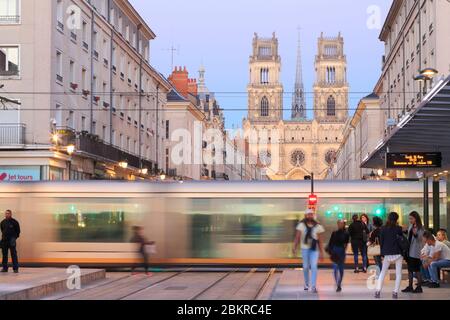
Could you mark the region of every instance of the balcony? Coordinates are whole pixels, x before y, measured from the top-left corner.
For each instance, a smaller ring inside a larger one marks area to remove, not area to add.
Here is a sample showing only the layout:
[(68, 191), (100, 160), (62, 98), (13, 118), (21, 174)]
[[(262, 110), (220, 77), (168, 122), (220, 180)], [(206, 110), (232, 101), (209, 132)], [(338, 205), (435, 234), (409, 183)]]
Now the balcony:
[(21, 146), (25, 144), (25, 128), (26, 128), (25, 124), (0, 124), (0, 147)]
[(20, 23), (20, 16), (18, 15), (0, 15), (0, 24), (16, 24)]
[(133, 155), (117, 147), (107, 143), (91, 135), (87, 134), (81, 134), (77, 140), (77, 150), (102, 159), (117, 162), (125, 161), (126, 160), (129, 166), (139, 169), (141, 166), (149, 169), (150, 171), (155, 166), (149, 161), (142, 159), (135, 155)]

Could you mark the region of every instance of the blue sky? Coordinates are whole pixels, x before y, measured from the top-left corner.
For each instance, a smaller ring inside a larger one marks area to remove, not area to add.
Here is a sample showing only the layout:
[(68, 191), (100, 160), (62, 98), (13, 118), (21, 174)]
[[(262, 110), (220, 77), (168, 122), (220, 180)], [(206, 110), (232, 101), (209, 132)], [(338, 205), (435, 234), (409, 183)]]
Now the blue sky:
[[(350, 109), (354, 109), (361, 98), (371, 92), (381, 72), (381, 57), (384, 51), (383, 45), (378, 39), (380, 29), (367, 27), (367, 22), (371, 15), (367, 9), (374, 5), (380, 9), (382, 24), (393, 0), (316, 0), (312, 1), (294, 0), (240, 0), (219, 1), (215, 0), (172, 0), (164, 1), (130, 0), (158, 37), (151, 43), (151, 64), (168, 77), (171, 71), (171, 54), (169, 50), (172, 46), (180, 50), (174, 54), (175, 65), (186, 66), (190, 72), (191, 77), (197, 77), (199, 66), (203, 63), (206, 69), (206, 79), (208, 88), (215, 93), (218, 101), (225, 112), (227, 128), (240, 127), (242, 120), (246, 115), (247, 102), (246, 89), (248, 82), (248, 59), (251, 52), (252, 38), (255, 31), (261, 36), (270, 36), (275, 31), (279, 40), (282, 63), (282, 77), (285, 93), (284, 108), (290, 109), (295, 76), (297, 41), (297, 27), (301, 27), (303, 47), (302, 52), (304, 78), (308, 109), (312, 109), (312, 87), (315, 79), (314, 68), (314, 58), (317, 51), (317, 39), (322, 31), (326, 36), (333, 36), (341, 32), (344, 37), (348, 66), (348, 77), (351, 92), (349, 97)], [(290, 112), (286, 110), (284, 118), (289, 118)], [(312, 111), (308, 111), (309, 116), (312, 117)], [(226, 109), (241, 109), (236, 111)]]

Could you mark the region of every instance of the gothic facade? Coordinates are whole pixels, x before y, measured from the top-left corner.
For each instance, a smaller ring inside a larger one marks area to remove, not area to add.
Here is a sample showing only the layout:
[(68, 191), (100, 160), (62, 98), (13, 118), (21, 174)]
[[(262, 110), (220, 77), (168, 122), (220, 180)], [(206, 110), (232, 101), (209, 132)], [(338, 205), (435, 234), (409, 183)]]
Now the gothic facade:
[(302, 71), (300, 38), (298, 46), (295, 87), (292, 96), (291, 119), (287, 120), (283, 119), (283, 99), (285, 95), (283, 85), (280, 80), (282, 63), (278, 50), (278, 40), (274, 33), (271, 38), (262, 38), (255, 34), (253, 41), (253, 52), (250, 58), (250, 82), (247, 89), (248, 93), (248, 115), (243, 124), (244, 132), (249, 138), (251, 152), (255, 161), (263, 168), (268, 178), (272, 180), (301, 180), (313, 173), (318, 180), (325, 178), (335, 158), (335, 154), (343, 139), (343, 132), (348, 116), (348, 86), (346, 74), (346, 57), (344, 53), (344, 40), (340, 34), (336, 37), (326, 37), (322, 34), (318, 41), (318, 51), (315, 61), (315, 73), (313, 119), (308, 119)]

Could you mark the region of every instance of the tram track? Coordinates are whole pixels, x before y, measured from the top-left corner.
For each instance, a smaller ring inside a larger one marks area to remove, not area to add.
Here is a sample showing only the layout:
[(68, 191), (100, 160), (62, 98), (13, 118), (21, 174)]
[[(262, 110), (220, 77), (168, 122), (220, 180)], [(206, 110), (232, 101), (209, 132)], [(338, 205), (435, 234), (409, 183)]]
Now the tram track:
[(129, 297), (137, 294), (144, 291), (154, 287), (172, 279), (185, 273), (189, 272), (192, 268), (188, 268), (188, 269), (178, 272), (168, 277), (157, 281), (148, 286), (145, 287), (134, 291), (130, 293), (128, 293), (124, 296), (122, 296), (116, 300), (123, 300)]
[(277, 269), (276, 268), (272, 268), (268, 273), (261, 287), (256, 294), (254, 298), (254, 300), (258, 300), (262, 294), (263, 294), (265, 289), (267, 288), (270, 281), (273, 276), (276, 272)]
[(196, 295), (192, 298), (189, 300), (198, 300), (201, 296), (205, 294), (209, 291), (215, 287), (220, 283), (226, 279), (226, 278), (235, 273), (239, 270), (238, 269), (234, 269), (223, 276), (214, 282), (209, 286), (205, 289)]

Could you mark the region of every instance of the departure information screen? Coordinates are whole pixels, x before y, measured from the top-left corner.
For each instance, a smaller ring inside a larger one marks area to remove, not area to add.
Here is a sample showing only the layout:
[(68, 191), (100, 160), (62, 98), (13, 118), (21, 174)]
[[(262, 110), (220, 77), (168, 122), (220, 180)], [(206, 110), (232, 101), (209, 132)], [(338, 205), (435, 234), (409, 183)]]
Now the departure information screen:
[(442, 165), (442, 154), (438, 152), (434, 153), (387, 153), (386, 158), (386, 167), (390, 169), (403, 168), (440, 168)]

